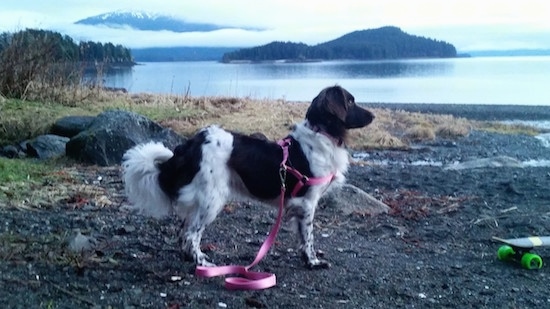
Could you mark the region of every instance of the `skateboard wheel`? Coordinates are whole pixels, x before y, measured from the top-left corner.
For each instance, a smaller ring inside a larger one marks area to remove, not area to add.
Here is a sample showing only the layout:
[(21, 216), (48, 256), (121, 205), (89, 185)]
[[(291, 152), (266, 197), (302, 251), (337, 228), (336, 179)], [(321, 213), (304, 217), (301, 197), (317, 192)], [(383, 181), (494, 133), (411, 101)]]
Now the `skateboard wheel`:
[(497, 255), (498, 259), (504, 261), (511, 260), (515, 253), (514, 249), (510, 246), (506, 245), (502, 245), (498, 250)]
[(521, 260), (521, 264), (524, 268), (529, 269), (538, 269), (542, 268), (543, 264), (542, 259), (539, 255), (531, 253), (526, 253), (522, 256)]

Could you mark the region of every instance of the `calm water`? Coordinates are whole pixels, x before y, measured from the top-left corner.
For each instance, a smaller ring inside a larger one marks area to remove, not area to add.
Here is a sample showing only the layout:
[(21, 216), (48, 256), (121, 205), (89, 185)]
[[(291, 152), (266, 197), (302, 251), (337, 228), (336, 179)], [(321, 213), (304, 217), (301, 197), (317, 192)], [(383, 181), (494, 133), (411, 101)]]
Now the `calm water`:
[(194, 96), (232, 96), (309, 101), (324, 87), (335, 84), (341, 85), (353, 93), (357, 102), (436, 103), (488, 104), (550, 105), (550, 56), (538, 57), (495, 57), (422, 60), (380, 61), (336, 61), (312, 63), (229, 64), (213, 62), (190, 62), (144, 63), (133, 68), (110, 72), (104, 77), (105, 86), (122, 87), (133, 93), (144, 92), (168, 94), (183, 94), (187, 92)]

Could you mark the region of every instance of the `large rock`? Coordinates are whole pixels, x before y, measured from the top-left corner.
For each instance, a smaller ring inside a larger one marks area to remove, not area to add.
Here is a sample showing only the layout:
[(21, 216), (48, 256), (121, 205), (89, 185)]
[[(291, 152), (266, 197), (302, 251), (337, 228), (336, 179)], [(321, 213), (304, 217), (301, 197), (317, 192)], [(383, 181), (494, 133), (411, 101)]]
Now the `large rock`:
[(103, 113), (97, 116), (86, 130), (73, 137), (66, 145), (66, 155), (83, 162), (105, 166), (120, 164), (123, 155), (125, 151), (137, 144), (152, 141), (162, 142), (166, 147), (173, 149), (186, 140), (169, 128), (165, 128), (145, 117), (135, 113), (118, 110), (111, 110)]
[(13, 158), (20, 158), (25, 156), (26, 152), (24, 152), (22, 148), (20, 148), (15, 145), (6, 145), (0, 149), (0, 157)]
[(341, 187), (333, 189), (323, 196), (319, 202), (319, 207), (335, 208), (340, 210), (343, 214), (347, 215), (355, 213), (365, 215), (374, 216), (383, 213), (388, 213), (390, 209), (387, 205), (379, 201), (375, 198), (359, 188), (349, 184), (343, 184)]
[(75, 136), (81, 132), (88, 128), (95, 118), (95, 116), (66, 116), (56, 121), (53, 125), (51, 129), (51, 133), (56, 135), (68, 137), (70, 138)]
[(61, 136), (49, 134), (47, 135), (41, 135), (31, 140), (26, 143), (27, 150), (27, 154), (32, 157), (35, 157), (41, 159), (48, 159), (61, 157), (65, 155), (65, 151), (66, 145), (69, 140), (69, 138)]

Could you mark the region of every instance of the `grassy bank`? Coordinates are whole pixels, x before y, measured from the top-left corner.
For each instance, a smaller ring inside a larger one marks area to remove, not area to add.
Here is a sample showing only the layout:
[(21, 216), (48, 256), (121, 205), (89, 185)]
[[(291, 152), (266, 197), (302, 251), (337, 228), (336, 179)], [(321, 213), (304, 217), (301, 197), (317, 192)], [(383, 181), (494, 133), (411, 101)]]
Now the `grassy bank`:
[[(205, 125), (216, 123), (228, 129), (248, 133), (261, 132), (271, 139), (277, 139), (284, 136), (290, 131), (293, 124), (303, 119), (310, 102), (288, 102), (281, 100), (266, 100), (246, 98), (218, 97), (200, 97), (115, 93), (93, 89), (79, 95), (80, 100), (68, 103), (27, 101), (0, 98), (0, 145), (15, 144), (25, 140), (48, 132), (52, 124), (59, 118), (70, 115), (96, 115), (108, 109), (122, 109), (142, 114), (187, 137)], [(430, 140), (440, 137), (452, 139), (467, 135), (472, 129), (478, 129), (501, 132), (529, 134), (537, 134), (537, 130), (529, 127), (505, 125), (489, 122), (472, 121), (448, 115), (429, 114), (382, 108), (370, 108), (377, 117), (369, 127), (352, 131), (349, 137), (348, 147), (357, 150), (382, 149), (406, 149), (414, 142)], [(66, 172), (75, 165), (64, 161), (50, 162), (36, 162), (32, 160), (12, 160), (0, 158), (0, 206), (9, 204), (18, 206), (55, 204), (58, 191), (62, 189), (68, 192), (77, 190), (71, 187), (78, 182), (73, 179), (73, 174)]]
[[(199, 128), (212, 123), (217, 123), (228, 129), (246, 133), (263, 132), (269, 139), (276, 139), (285, 136), (293, 124), (303, 119), (309, 103), (291, 102), (280, 100), (270, 100), (224, 97), (195, 97), (139, 94), (135, 95), (120, 93), (103, 92), (90, 95), (88, 99), (73, 103), (37, 102), (8, 99), (0, 100), (0, 145), (15, 143), (47, 132), (56, 119), (69, 115), (95, 115), (107, 109), (124, 109), (142, 114), (187, 137)], [(390, 148), (402, 148), (417, 140), (433, 139), (437, 136), (453, 137), (466, 135), (473, 126), (473, 122), (457, 117), (406, 112), (379, 108), (374, 108), (376, 118), (372, 125), (364, 129), (353, 131), (350, 137), (349, 146), (355, 149)]]
[[(89, 98), (76, 103), (66, 104), (51, 102), (37, 102), (7, 99), (0, 100), (0, 145), (13, 144), (47, 132), (56, 119), (69, 115), (95, 115), (107, 109), (121, 109), (140, 113), (187, 137), (200, 128), (208, 124), (217, 123), (228, 129), (246, 133), (263, 132), (269, 139), (276, 139), (285, 135), (293, 124), (303, 119), (309, 102), (288, 102), (281, 100), (270, 100), (224, 97), (195, 97), (141, 94), (137, 95), (97, 91), (91, 95), (80, 96)], [(366, 128), (352, 131), (348, 146), (354, 149), (404, 148), (416, 141), (435, 139), (437, 137), (452, 138), (464, 136), (473, 128), (500, 132), (536, 134), (537, 130), (530, 127), (506, 125), (491, 122), (471, 121), (463, 118), (446, 115), (429, 114), (382, 108), (370, 108), (376, 115), (375, 121)]]

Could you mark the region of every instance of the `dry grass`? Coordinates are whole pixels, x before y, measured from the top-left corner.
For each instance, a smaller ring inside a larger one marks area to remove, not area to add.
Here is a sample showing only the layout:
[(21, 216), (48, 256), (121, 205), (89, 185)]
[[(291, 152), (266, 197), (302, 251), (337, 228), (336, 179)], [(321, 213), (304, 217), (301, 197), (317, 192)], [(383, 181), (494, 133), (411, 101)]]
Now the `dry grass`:
[[(247, 98), (219, 97), (199, 97), (141, 94), (133, 95), (124, 93), (100, 91), (96, 89), (88, 89), (89, 93), (81, 94), (87, 98), (67, 104), (40, 103), (16, 100), (0, 100), (0, 144), (13, 143), (47, 132), (55, 120), (68, 115), (94, 115), (108, 109), (123, 109), (142, 114), (183, 135), (188, 136), (205, 125), (216, 123), (227, 129), (248, 133), (261, 132), (271, 139), (276, 139), (285, 135), (293, 124), (303, 119), (309, 103), (289, 102), (282, 100), (267, 100)], [(454, 137), (466, 135), (472, 125), (467, 120), (446, 116), (439, 116), (384, 109), (372, 109), (377, 119), (367, 128), (352, 131), (347, 146), (358, 149), (383, 148), (406, 148), (411, 141), (418, 141), (435, 138), (435, 136)]]
[(447, 138), (456, 138), (467, 135), (473, 127), (472, 123), (466, 119), (454, 117), (449, 115), (438, 115), (406, 112), (401, 110), (379, 109), (371, 109), (376, 116), (375, 120), (369, 127), (362, 129), (353, 131), (350, 135), (350, 145), (352, 148), (363, 149), (378, 148), (376, 149), (400, 149), (407, 148), (411, 142), (416, 142), (435, 139), (436, 137)]
[(184, 135), (192, 134), (196, 130), (209, 124), (215, 123), (220, 125), (227, 129), (238, 131), (248, 134), (256, 132), (261, 132), (271, 139), (279, 138), (288, 132), (293, 124), (302, 119), (307, 108), (307, 104), (299, 103), (288, 103), (283, 101), (255, 100), (248, 98), (240, 99), (221, 97), (211, 98), (201, 97), (189, 102), (194, 104), (191, 108), (202, 110), (202, 114), (182, 120), (181, 117), (169, 117), (160, 121), (163, 125), (167, 126)]
[(429, 124), (418, 124), (413, 126), (405, 131), (405, 137), (406, 137), (412, 141), (433, 140), (436, 138), (436, 133), (433, 127)]
[[(46, 132), (56, 119), (69, 115), (94, 115), (108, 109), (123, 109), (142, 114), (187, 137), (203, 126), (214, 123), (219, 124), (227, 129), (248, 133), (261, 132), (271, 139), (277, 139), (287, 134), (293, 124), (304, 118), (309, 102), (287, 102), (283, 100), (274, 100), (247, 98), (221, 97), (193, 97), (185, 95), (131, 94), (105, 91), (97, 88), (81, 87), (77, 89), (58, 90), (66, 92), (66, 98), (74, 98), (74, 100), (63, 100), (63, 103), (43, 103), (6, 99), (0, 100), (0, 144), (14, 143)], [(441, 115), (405, 112), (406, 111), (376, 108), (372, 110), (376, 117), (375, 121), (368, 127), (351, 131), (347, 145), (354, 149), (406, 149), (411, 143), (439, 138), (452, 139), (467, 135), (472, 128), (502, 132), (536, 134), (537, 130), (526, 126), (508, 125), (472, 121), (447, 115)]]
[(527, 135), (534, 136), (541, 133), (541, 130), (527, 125), (517, 124), (506, 124), (498, 122), (485, 122), (479, 121), (475, 122), (475, 126), (480, 129), (487, 131), (508, 134), (523, 134)]

